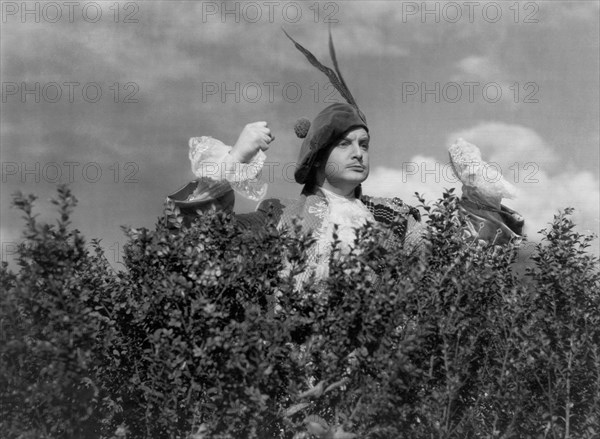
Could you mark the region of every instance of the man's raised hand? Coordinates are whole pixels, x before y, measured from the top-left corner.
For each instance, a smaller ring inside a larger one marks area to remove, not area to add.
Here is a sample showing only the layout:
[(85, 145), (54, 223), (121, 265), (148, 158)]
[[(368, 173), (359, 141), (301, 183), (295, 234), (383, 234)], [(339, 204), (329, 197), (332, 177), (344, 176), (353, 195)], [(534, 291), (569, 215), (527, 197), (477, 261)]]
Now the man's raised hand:
[(259, 150), (268, 150), (270, 144), (275, 138), (272, 134), (265, 121), (246, 124), (238, 139), (229, 154), (237, 161), (241, 163), (249, 163)]

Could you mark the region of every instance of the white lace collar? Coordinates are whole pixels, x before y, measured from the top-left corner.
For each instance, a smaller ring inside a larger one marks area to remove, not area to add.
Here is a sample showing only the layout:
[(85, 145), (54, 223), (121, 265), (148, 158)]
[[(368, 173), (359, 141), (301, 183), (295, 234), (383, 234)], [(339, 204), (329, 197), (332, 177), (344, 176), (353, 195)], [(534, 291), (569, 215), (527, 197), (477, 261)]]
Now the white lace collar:
[(362, 227), (368, 222), (373, 222), (374, 218), (372, 214), (364, 204), (357, 198), (353, 196), (344, 196), (336, 194), (324, 188), (320, 188), (328, 202), (329, 218), (329, 222), (343, 226), (353, 228)]

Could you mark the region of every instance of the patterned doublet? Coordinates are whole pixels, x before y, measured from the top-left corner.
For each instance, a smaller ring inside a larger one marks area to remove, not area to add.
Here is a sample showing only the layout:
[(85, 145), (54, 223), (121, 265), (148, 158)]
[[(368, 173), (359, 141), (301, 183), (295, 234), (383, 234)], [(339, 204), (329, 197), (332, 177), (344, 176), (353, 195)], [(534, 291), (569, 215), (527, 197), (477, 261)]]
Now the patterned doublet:
[[(327, 219), (328, 211), (327, 199), (322, 193), (318, 192), (312, 194), (304, 192), (298, 200), (275, 199), (268, 199), (261, 202), (255, 212), (235, 216), (243, 226), (250, 228), (264, 226), (268, 220), (276, 222), (280, 228), (292, 225), (294, 218), (298, 218), (304, 232), (317, 233)], [(361, 196), (360, 200), (372, 214), (376, 222), (393, 233), (395, 242), (399, 244), (403, 243), (408, 232), (420, 222), (420, 214), (417, 209), (406, 204), (398, 198), (389, 198)]]
[[(317, 280), (326, 278), (332, 249), (331, 230), (332, 223), (336, 223), (328, 197), (320, 190), (304, 190), (298, 200), (269, 199), (262, 201), (255, 212), (235, 216), (240, 225), (251, 229), (263, 227), (267, 221), (272, 221), (281, 229), (293, 227), (294, 219), (298, 219), (303, 233), (312, 235), (315, 239), (315, 244), (307, 253), (308, 270), (296, 277), (297, 288), (301, 289), (302, 282), (309, 280), (311, 273), (315, 274)], [(388, 250), (400, 249), (406, 254), (418, 251), (422, 243), (424, 229), (420, 222), (420, 215), (417, 209), (407, 205), (397, 198), (387, 198), (360, 196), (360, 200), (368, 215), (384, 233), (384, 247)], [(341, 240), (342, 250), (347, 249), (350, 240), (342, 238), (344, 234), (341, 228), (337, 233)]]
[(400, 198), (387, 198), (362, 196), (361, 200), (373, 215), (376, 221), (388, 227), (400, 241), (404, 241), (407, 231), (410, 217), (417, 222), (421, 220), (420, 212), (415, 208), (406, 204)]

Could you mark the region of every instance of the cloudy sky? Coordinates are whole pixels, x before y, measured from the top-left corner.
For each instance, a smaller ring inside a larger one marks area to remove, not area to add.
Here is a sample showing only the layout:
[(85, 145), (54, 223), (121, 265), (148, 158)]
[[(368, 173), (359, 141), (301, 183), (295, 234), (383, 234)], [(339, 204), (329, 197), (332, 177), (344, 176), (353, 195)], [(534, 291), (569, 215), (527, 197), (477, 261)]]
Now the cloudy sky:
[[(165, 196), (194, 178), (188, 159), (188, 138), (207, 134), (233, 145), (244, 124), (265, 119), (277, 137), (267, 155), (273, 173), (268, 195), (294, 198), (301, 189), (289, 177), (301, 143), (292, 132), (297, 117), (313, 117), (330, 102), (341, 101), (324, 76), (310, 65), (282, 34), (282, 26), (327, 65), (327, 20), (331, 21), (339, 62), (348, 84), (368, 120), (372, 138), (371, 175), (365, 185), (366, 194), (400, 197), (415, 205), (415, 190), (434, 200), (445, 187), (458, 187), (448, 167), (447, 146), (460, 137), (480, 147), (483, 157), (519, 189), (518, 198), (504, 202), (526, 216), (530, 240), (539, 239), (537, 233), (561, 207), (574, 206), (579, 230), (599, 233), (599, 1), (590, 1), (486, 2), (365, 2), (359, 1), (315, 2), (193, 2), (163, 1), (131, 2), (2, 2), (1, 24), (1, 221), (2, 259), (8, 259), (23, 226), (19, 213), (10, 208), (11, 194), (18, 190), (38, 195), (41, 217), (53, 221), (51, 199), (57, 182), (69, 182), (79, 202), (73, 223), (89, 238), (100, 237), (114, 262), (119, 262), (124, 238), (119, 225), (152, 227), (160, 215)], [(251, 211), (256, 204), (238, 197), (236, 211)]]

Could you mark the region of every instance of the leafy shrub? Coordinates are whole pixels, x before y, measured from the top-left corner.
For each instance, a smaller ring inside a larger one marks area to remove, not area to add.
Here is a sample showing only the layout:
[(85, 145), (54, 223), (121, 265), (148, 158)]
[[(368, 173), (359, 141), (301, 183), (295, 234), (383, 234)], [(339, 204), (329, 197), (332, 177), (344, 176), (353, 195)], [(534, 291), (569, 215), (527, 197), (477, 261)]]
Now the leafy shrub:
[(187, 227), (172, 207), (153, 229), (128, 229), (124, 271), (113, 272), (96, 240), (90, 254), (79, 231), (69, 229), (69, 218), (76, 201), (66, 187), (58, 188), (59, 219), (57, 226), (39, 225), (32, 212), (33, 197), (15, 196), (14, 204), (23, 211), (26, 224), (16, 274), (4, 262), (1, 271), (0, 321), (2, 325), (0, 429), (7, 438), (311, 438), (422, 438), (597, 437), (600, 418), (600, 309), (598, 259), (585, 252), (592, 238), (575, 233), (569, 209), (556, 217), (532, 257), (535, 265), (521, 278), (512, 269), (519, 248), (487, 246), (465, 239), (456, 197), (450, 192), (432, 206), (426, 206), (428, 243), (423, 254), (408, 255), (384, 245), (385, 236), (375, 229), (360, 230), (355, 249), (349, 255), (334, 250), (327, 282), (309, 282), (301, 292), (294, 291), (294, 275), (303, 271), (310, 238), (300, 237), (295, 229), (281, 234), (272, 223), (259, 233), (241, 230), (229, 214), (211, 212)]

